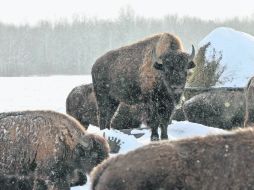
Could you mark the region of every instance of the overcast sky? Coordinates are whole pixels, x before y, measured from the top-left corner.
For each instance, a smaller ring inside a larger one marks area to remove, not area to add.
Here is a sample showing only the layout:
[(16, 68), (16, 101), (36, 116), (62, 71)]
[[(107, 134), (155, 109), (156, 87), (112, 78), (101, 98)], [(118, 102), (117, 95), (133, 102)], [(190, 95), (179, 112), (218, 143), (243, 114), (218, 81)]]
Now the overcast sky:
[(190, 15), (204, 19), (220, 19), (231, 18), (235, 16), (245, 17), (250, 16), (254, 17), (254, 0), (199, 0), (0, 0), (0, 21), (6, 23), (22, 24), (27, 23), (34, 24), (40, 20), (44, 19), (48, 19), (52, 21), (58, 20), (61, 18), (71, 19), (75, 16), (78, 15), (90, 17), (105, 18), (109, 18), (113, 19), (117, 17), (120, 9), (128, 5), (135, 11), (136, 15), (147, 17), (152, 17), (159, 18), (169, 14), (177, 14), (180, 16)]

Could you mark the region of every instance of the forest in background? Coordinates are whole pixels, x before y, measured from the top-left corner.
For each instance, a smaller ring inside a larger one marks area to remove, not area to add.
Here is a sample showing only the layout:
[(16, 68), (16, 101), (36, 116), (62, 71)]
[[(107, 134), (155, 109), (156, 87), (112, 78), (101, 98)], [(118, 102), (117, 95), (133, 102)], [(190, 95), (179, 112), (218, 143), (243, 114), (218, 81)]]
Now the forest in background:
[(180, 37), (186, 50), (190, 49), (192, 43), (196, 47), (201, 39), (202, 39), (210, 32), (217, 27), (222, 26), (231, 27), (238, 30), (254, 35), (254, 19), (250, 18), (243, 19), (235, 18), (229, 20), (219, 21), (210, 21), (189, 17), (182, 17), (175, 15), (169, 15), (160, 19), (146, 18), (135, 16), (135, 12), (130, 8), (125, 8), (120, 11), (118, 18), (113, 20), (93, 19), (80, 16), (73, 18), (72, 23), (64, 20), (54, 23), (47, 21), (40, 21), (36, 26), (24, 25), (18, 26), (0, 23), (0, 76), (16, 76), (71, 75), (90, 74), (91, 68), (96, 59), (108, 51), (136, 41), (145, 37), (156, 33), (167, 32), (174, 34)]

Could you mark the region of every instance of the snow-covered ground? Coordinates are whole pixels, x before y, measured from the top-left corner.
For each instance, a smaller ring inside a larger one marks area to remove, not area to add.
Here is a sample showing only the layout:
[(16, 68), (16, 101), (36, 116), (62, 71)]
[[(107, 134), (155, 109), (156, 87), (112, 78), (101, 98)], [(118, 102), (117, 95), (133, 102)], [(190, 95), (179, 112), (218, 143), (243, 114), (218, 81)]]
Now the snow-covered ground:
[(85, 75), (83, 76), (60, 76), (38, 77), (0, 77), (0, 85), (1, 89), (0, 94), (0, 112), (18, 110), (22, 110), (47, 109), (54, 110), (60, 112), (65, 113), (65, 101), (68, 94), (72, 89), (74, 87), (79, 85), (83, 83), (91, 83), (92, 79), (90, 75)]
[[(38, 109), (49, 110), (53, 110), (65, 113), (65, 101), (68, 94), (75, 86), (91, 82), (91, 76), (87, 75), (88, 76), (61, 76), (39, 77), (0, 77), (0, 84), (1, 88), (0, 99), (0, 112), (23, 110), (34, 110)], [(185, 122), (173, 122), (168, 129), (169, 139), (174, 140), (196, 136), (203, 136), (209, 134), (213, 134), (224, 133), (225, 131), (197, 124), (184, 121)], [(115, 130), (108, 130), (100, 131), (97, 127), (90, 126), (88, 131), (102, 135), (104, 131), (107, 137), (116, 137), (121, 140), (121, 146), (120, 153), (125, 153), (131, 150), (133, 150), (146, 144), (150, 143), (150, 131), (144, 128), (141, 132), (145, 134), (137, 139), (132, 135), (127, 135)], [(89, 190), (89, 183), (84, 186), (71, 188), (73, 190)], [(140, 130), (133, 130), (132, 133), (140, 133)]]
[(199, 48), (211, 41), (211, 45), (208, 48), (206, 55), (207, 58), (210, 59), (213, 52), (213, 47), (217, 53), (221, 51), (222, 57), (221, 64), (226, 68), (224, 72), (220, 78), (221, 81), (225, 81), (225, 84), (216, 84), (217, 88), (222, 86), (227, 87), (245, 87), (250, 77), (254, 76), (254, 37), (246, 33), (234, 30), (234, 29), (223, 27), (221, 27), (214, 30), (210, 33), (199, 43)]

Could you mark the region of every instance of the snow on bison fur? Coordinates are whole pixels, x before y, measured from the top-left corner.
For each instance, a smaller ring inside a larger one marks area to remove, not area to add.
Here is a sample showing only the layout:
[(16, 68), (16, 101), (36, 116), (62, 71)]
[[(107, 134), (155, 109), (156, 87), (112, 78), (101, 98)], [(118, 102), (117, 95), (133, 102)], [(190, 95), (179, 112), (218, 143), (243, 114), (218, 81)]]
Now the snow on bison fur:
[(100, 129), (110, 128), (111, 119), (116, 111), (120, 102), (126, 103), (128, 105), (145, 104), (148, 109), (143, 111), (148, 114), (147, 126), (152, 129), (151, 140), (159, 140), (158, 127), (161, 127), (161, 139), (168, 139), (167, 127), (170, 122), (171, 115), (182, 94), (186, 82), (187, 70), (192, 68), (196, 65), (192, 62), (195, 52), (193, 45), (191, 56), (183, 51), (183, 47), (179, 38), (167, 33), (161, 33), (145, 39), (136, 43), (109, 52), (97, 59), (92, 68), (92, 76), (95, 94), (97, 102), (99, 123)]
[(185, 116), (188, 121), (202, 124), (208, 126), (220, 128), (225, 129), (230, 129), (239, 127), (243, 127), (244, 121), (245, 105), (245, 101), (244, 90), (234, 90), (220, 89), (216, 90), (216, 89), (209, 92), (205, 92), (194, 96), (183, 104), (182, 108)]
[[(69, 94), (66, 100), (66, 113), (74, 117), (87, 129), (90, 123), (95, 126), (98, 126), (97, 111), (96, 99), (93, 90), (93, 84), (87, 84), (85, 85), (81, 85), (74, 88)], [(132, 105), (134, 106), (123, 104), (125, 103), (120, 103), (116, 113), (114, 117), (111, 122), (111, 127), (118, 130), (123, 129), (139, 128), (142, 123), (142, 119), (141, 110), (144, 108), (140, 105)]]
[(5, 190), (9, 189), (14, 190), (20, 189), (61, 190), (70, 189), (70, 186), (86, 184), (86, 177), (85, 173), (89, 173), (95, 166), (109, 156), (109, 148), (107, 143), (103, 137), (87, 133), (83, 127), (74, 118), (52, 111), (23, 111), (21, 112), (9, 112), (0, 114), (0, 189)]
[(186, 139), (175, 141), (163, 141), (145, 146), (130, 152), (125, 155), (121, 155), (107, 159), (95, 168), (91, 173), (92, 183), (92, 190), (152, 190), (156, 189), (171, 190), (179, 189), (192, 190), (229, 190), (254, 189), (254, 128), (244, 128), (225, 134), (203, 137)]
[(244, 125), (245, 127), (250, 126), (254, 127), (254, 77), (252, 77), (249, 81), (246, 88), (245, 99), (246, 104), (245, 117)]

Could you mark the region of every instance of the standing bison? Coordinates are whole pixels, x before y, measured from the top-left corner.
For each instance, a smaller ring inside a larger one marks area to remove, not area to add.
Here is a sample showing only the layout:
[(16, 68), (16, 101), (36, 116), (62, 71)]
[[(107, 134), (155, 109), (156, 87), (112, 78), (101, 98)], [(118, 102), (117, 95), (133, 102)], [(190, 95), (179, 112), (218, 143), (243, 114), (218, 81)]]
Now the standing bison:
[[(90, 123), (95, 126), (98, 126), (96, 99), (93, 90), (93, 84), (88, 84), (86, 85), (81, 85), (74, 88), (69, 94), (66, 100), (66, 113), (74, 117), (87, 129)], [(131, 106), (124, 103), (120, 103), (118, 108), (117, 113), (111, 123), (111, 127), (115, 129), (126, 129), (135, 128), (139, 127), (142, 123), (142, 118), (141, 110), (143, 109), (142, 105), (135, 105)]]
[(254, 132), (253, 128), (246, 128), (227, 134), (215, 135), (211, 136), (185, 139), (173, 142), (167, 141), (162, 141), (158, 143), (153, 143), (130, 152), (125, 155), (120, 155), (107, 159), (101, 164), (94, 168), (91, 174), (92, 180), (92, 190), (166, 190), (244, 190), (252, 190), (254, 187), (254, 165), (253, 161), (254, 155)]
[(252, 77), (249, 81), (246, 88), (245, 99), (246, 104), (245, 117), (244, 125), (245, 127), (250, 126), (254, 127), (254, 77)]
[(239, 90), (238, 89), (234, 90), (229, 89), (214, 89), (209, 92), (205, 92), (194, 96), (185, 102), (182, 107), (185, 116), (188, 121), (202, 124), (208, 126), (215, 127), (223, 129), (230, 129), (238, 127), (243, 127), (244, 120), (245, 104), (244, 97), (244, 93), (243, 89)]
[(159, 140), (158, 127), (161, 127), (161, 139), (168, 139), (167, 127), (170, 122), (170, 118), (173, 111), (183, 92), (187, 75), (187, 70), (192, 68), (196, 65), (192, 61), (196, 52), (193, 46), (191, 55), (183, 52), (183, 48), (179, 39), (172, 35), (167, 33), (163, 33), (151, 37), (137, 43), (114, 50), (109, 52), (97, 59), (92, 68), (92, 76), (98, 109), (99, 125), (101, 129), (110, 128), (111, 119), (116, 111), (120, 102), (126, 103), (127, 105), (144, 104), (146, 108), (143, 110), (148, 115), (146, 125), (152, 129), (151, 140)]
[(94, 167), (108, 157), (109, 153), (109, 148), (104, 138), (92, 134), (88, 134), (78, 122), (72, 118), (59, 113), (48, 111), (25, 111), (21, 112), (13, 112), (0, 114), (0, 176), (0, 190), (17, 190), (23, 189), (30, 190), (34, 189), (47, 190), (69, 190), (71, 186), (86, 184), (86, 173), (90, 172)]

